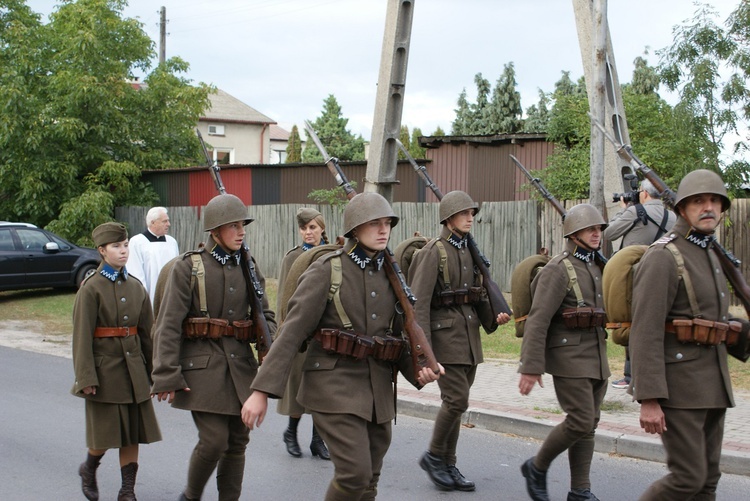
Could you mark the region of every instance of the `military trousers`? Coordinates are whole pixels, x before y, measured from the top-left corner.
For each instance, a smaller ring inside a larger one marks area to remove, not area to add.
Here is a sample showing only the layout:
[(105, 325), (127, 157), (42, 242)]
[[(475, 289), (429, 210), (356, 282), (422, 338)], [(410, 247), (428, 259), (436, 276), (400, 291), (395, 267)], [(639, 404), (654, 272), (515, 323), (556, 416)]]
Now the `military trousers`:
[(384, 457), (390, 445), (392, 433), (390, 421), (380, 424), (349, 414), (339, 414), (312, 412), (313, 423), (327, 445), (335, 471), (325, 499), (329, 501), (349, 500), (356, 501), (360, 500), (366, 491), (376, 492)]
[(566, 414), (565, 420), (551, 430), (534, 459), (534, 466), (542, 471), (547, 471), (552, 461), (564, 451), (568, 451), (571, 479), (570, 483), (571, 489), (586, 489), (591, 487), (590, 478), (590, 468), (595, 445), (594, 438), (595, 430), (600, 419), (600, 408), (607, 390), (607, 379), (573, 378), (554, 376), (553, 381), (556, 395), (561, 408)]
[(681, 409), (662, 407), (665, 416), (666, 430), (661, 437), (666, 451), (669, 474), (649, 486), (640, 499), (645, 500), (675, 501), (688, 499), (704, 501), (716, 499), (716, 490), (721, 474), (719, 466), (721, 454), (726, 409)]
[(429, 450), (433, 455), (443, 458), (448, 464), (455, 465), (457, 460), (456, 453), (463, 413), (468, 409), (470, 389), (474, 382), (477, 369), (477, 365), (468, 365), (444, 364), (445, 373), (437, 382), (441, 392), (442, 403), (435, 420), (435, 424)]

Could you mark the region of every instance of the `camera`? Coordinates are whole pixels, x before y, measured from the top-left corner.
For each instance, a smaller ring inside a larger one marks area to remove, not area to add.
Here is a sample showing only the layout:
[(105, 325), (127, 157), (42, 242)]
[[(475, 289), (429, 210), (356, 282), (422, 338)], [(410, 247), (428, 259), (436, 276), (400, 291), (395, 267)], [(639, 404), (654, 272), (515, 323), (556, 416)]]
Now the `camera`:
[(638, 190), (638, 177), (634, 174), (626, 174), (623, 180), (628, 182), (630, 187), (629, 191), (622, 193), (613, 193), (613, 202), (618, 203), (621, 197), (626, 204), (635, 204), (639, 202), (639, 198), (640, 190)]

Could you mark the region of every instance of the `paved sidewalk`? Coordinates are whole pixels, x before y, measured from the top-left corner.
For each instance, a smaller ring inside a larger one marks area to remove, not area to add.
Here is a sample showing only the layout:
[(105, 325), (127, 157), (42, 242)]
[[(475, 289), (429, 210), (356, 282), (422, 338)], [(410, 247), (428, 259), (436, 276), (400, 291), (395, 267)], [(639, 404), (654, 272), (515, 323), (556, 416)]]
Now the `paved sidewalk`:
[[(490, 360), (479, 365), (471, 393), (470, 406), (464, 416), (464, 426), (477, 427), (493, 431), (543, 440), (551, 429), (565, 418), (556, 400), (551, 376), (544, 375), (545, 388), (535, 387), (529, 396), (521, 396), (518, 390), (517, 362)], [(664, 462), (665, 457), (660, 439), (656, 436), (644, 433), (639, 424), (639, 406), (625, 390), (613, 388), (609, 385), (596, 435), (596, 451), (649, 460)], [(750, 475), (750, 434), (747, 427), (750, 422), (750, 393), (734, 391), (736, 407), (727, 410), (722, 457), (722, 471), (735, 474)], [(403, 414), (430, 419), (434, 418), (440, 404), (439, 387), (432, 383), (419, 392), (402, 378), (398, 386), (398, 411)]]

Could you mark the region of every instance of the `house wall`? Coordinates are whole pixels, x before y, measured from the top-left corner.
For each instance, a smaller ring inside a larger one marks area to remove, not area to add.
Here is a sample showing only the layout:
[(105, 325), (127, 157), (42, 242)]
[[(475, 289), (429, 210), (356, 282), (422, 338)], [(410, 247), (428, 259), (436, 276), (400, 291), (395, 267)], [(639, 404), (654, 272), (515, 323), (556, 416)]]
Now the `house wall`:
[[(267, 124), (260, 124), (238, 123), (223, 121), (216, 119), (201, 119), (198, 126), (207, 144), (214, 148), (225, 148), (233, 150), (230, 163), (235, 164), (266, 164), (270, 162), (270, 136)], [(223, 125), (225, 129), (225, 135), (208, 135), (208, 125)]]

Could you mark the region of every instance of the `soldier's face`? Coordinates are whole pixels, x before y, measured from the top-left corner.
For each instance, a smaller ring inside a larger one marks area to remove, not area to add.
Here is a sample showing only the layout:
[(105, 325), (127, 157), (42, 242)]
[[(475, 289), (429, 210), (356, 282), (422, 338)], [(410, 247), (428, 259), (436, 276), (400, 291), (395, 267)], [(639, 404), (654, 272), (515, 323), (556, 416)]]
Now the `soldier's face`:
[(217, 228), (213, 233), (218, 243), (228, 252), (235, 252), (242, 248), (244, 236), (246, 232), (243, 221), (237, 221), (235, 222), (225, 224)]
[(102, 246), (97, 247), (103, 260), (113, 268), (119, 270), (124, 267), (128, 259), (129, 253), (128, 240), (124, 240), (120, 242), (115, 242)]
[(384, 250), (387, 246), (391, 230), (392, 221), (390, 217), (384, 217), (367, 222), (360, 225), (355, 228), (353, 234), (362, 245), (366, 248), (375, 251)]
[(682, 202), (679, 209), (682, 216), (692, 227), (701, 232), (709, 234), (713, 233), (720, 220), (722, 212), (722, 198), (718, 195), (705, 193), (694, 195), (689, 197)]
[(304, 242), (309, 245), (318, 245), (321, 241), (323, 230), (323, 228), (313, 219), (303, 226), (299, 228), (300, 234)]
[(462, 234), (466, 234), (470, 232), (473, 224), (474, 216), (474, 209), (466, 209), (450, 217), (447, 222), (449, 229), (460, 232)]
[(590, 249), (594, 250), (599, 248), (601, 243), (602, 231), (602, 227), (597, 225), (580, 230), (572, 236), (582, 243)]

